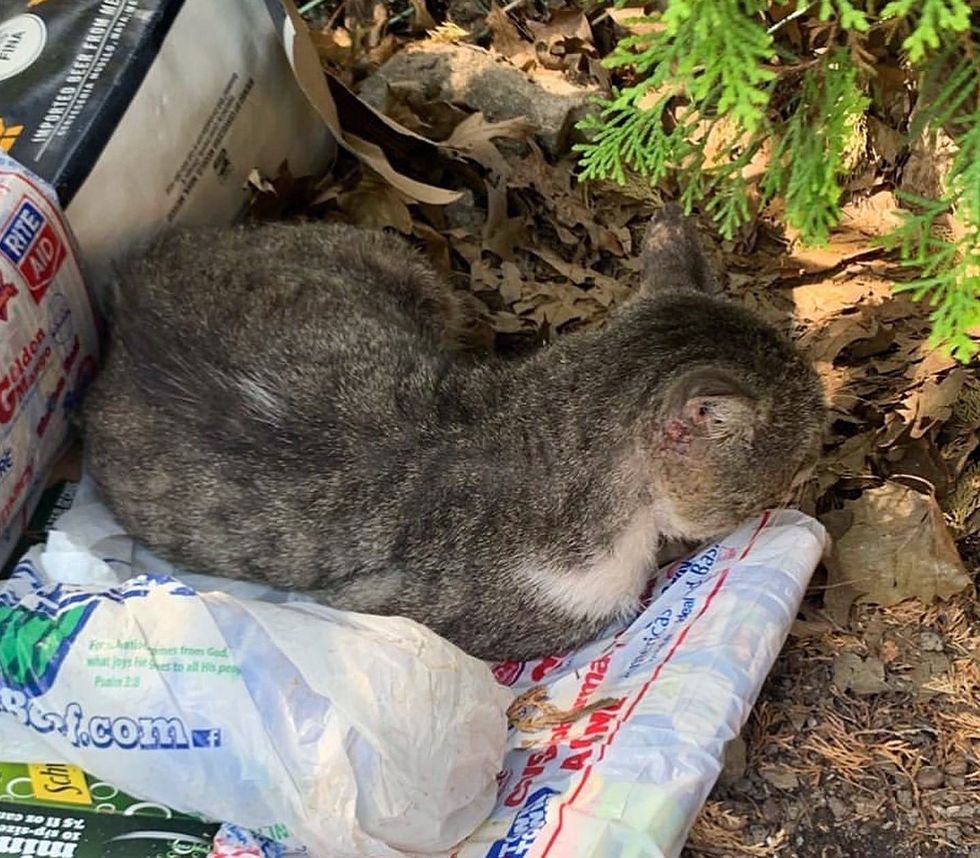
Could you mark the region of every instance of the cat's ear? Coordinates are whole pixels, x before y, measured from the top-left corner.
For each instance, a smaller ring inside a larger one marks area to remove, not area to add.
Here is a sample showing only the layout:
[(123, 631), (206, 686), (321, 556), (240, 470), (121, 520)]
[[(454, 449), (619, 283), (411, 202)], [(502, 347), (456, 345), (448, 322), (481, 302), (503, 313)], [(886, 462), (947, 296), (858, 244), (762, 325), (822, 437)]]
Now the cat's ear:
[(765, 424), (766, 406), (750, 389), (731, 374), (724, 371), (705, 367), (690, 370), (684, 373), (671, 384), (663, 413), (663, 438), (665, 446), (680, 452), (696, 451), (706, 444), (734, 441), (749, 441)]
[(650, 219), (641, 249), (642, 273), (641, 290), (647, 294), (684, 291), (697, 291), (709, 294), (716, 294), (718, 289), (701, 246), (700, 240), (692, 219), (684, 215), (680, 206), (672, 203), (658, 210)]

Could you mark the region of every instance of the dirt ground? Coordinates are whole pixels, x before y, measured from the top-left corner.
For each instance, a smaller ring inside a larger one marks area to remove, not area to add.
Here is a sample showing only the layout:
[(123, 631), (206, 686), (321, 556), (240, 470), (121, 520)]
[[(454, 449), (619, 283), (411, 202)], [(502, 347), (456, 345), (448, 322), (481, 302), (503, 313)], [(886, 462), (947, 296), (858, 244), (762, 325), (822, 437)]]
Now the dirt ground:
[[(803, 609), (740, 738), (732, 742), (726, 767), (692, 832), (685, 856), (781, 856), (785, 858), (980, 858), (980, 608), (975, 597), (980, 571), (980, 372), (928, 346), (928, 310), (894, 289), (912, 275), (875, 243), (895, 222), (896, 188), (942, 168), (942, 154), (896, 145), (901, 118), (869, 119), (841, 223), (827, 248), (803, 249), (780, 223), (778, 203), (759, 214), (733, 241), (723, 242), (705, 225), (704, 238), (725, 293), (786, 327), (823, 376), (833, 416), (823, 459), (799, 500), (804, 509), (822, 518), (836, 544), (815, 576)], [(473, 346), (511, 353), (533, 349), (578, 326), (598, 324), (636, 285), (636, 243), (651, 212), (673, 193), (629, 175), (625, 186), (575, 181), (574, 122), (610, 77), (598, 63), (617, 36), (612, 13), (530, 3), (490, 9), (478, 1), (379, 5), (365, 2), (315, 4), (306, 12), (323, 65), (341, 83), (424, 140), (393, 136), (368, 115), (346, 120), (345, 131), (383, 146), (393, 167), (419, 180), (462, 191), (462, 198), (448, 206), (421, 203), (352, 157), (342, 155), (328, 177), (256, 176), (255, 217), (302, 215), (391, 228), (413, 237), (437, 268), (471, 299), (480, 319), (472, 332)]]

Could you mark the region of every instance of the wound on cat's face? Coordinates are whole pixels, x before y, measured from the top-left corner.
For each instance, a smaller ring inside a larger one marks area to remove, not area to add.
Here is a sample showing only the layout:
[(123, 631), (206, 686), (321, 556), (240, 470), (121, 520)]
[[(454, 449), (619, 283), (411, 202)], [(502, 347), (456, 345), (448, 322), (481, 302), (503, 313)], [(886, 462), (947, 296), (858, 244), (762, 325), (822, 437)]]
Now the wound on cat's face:
[[(775, 414), (781, 408), (770, 397), (757, 395), (750, 380), (736, 378), (732, 374), (716, 368), (706, 367), (687, 371), (673, 383), (664, 403), (652, 453), (654, 474), (660, 475), (656, 489), (669, 497), (672, 522), (678, 534), (689, 539), (706, 538), (730, 530), (750, 516), (782, 502), (791, 489), (799, 471), (811, 457), (817, 438), (808, 423), (789, 414)], [(783, 422), (799, 420), (799, 433), (788, 436), (765, 431), (773, 419)]]

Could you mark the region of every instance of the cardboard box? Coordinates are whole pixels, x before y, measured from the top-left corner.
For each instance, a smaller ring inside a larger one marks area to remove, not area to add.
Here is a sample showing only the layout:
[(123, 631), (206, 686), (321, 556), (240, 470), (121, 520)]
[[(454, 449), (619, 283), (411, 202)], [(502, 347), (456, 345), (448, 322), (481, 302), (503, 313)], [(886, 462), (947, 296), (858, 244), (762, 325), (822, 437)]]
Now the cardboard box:
[(137, 800), (69, 765), (0, 763), (0, 855), (19, 856), (49, 855), (53, 858), (157, 858), (162, 855), (207, 856), (219, 825), (177, 813), (163, 806)]

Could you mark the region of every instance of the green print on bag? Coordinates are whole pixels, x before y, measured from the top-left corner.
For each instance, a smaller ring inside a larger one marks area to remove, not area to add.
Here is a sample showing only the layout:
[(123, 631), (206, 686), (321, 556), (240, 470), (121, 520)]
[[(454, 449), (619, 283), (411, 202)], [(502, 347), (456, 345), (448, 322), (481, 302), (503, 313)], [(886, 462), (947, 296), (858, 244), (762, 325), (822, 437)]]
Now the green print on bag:
[(39, 607), (32, 610), (21, 605), (7, 606), (0, 605), (0, 687), (20, 691), (30, 697), (36, 697), (48, 691), (56, 679), (61, 666), (74, 641), (98, 603), (89, 601), (83, 604), (67, 607), (51, 615), (50, 609)]

